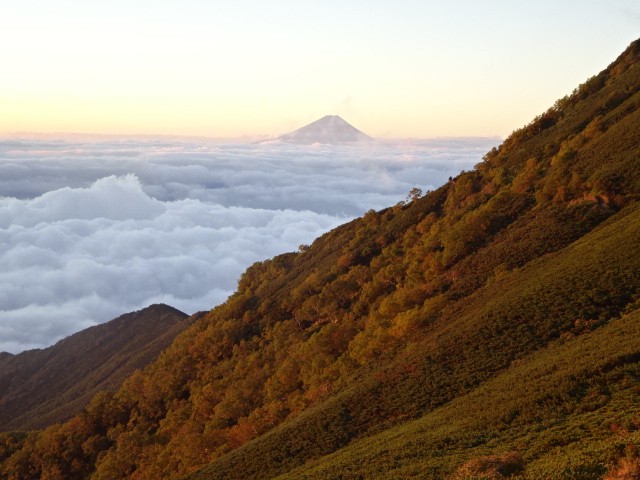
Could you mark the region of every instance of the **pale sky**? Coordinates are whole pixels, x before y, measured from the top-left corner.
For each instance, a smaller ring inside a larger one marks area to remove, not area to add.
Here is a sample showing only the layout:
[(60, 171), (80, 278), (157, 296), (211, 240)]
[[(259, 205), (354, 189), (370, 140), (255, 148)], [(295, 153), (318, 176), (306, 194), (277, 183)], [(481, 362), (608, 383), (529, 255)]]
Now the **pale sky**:
[(328, 114), (337, 114), (374, 137), (411, 137), (509, 135), (614, 60), (640, 33), (640, 7), (636, 0), (439, 1), (253, 0), (1, 0), (0, 11), (0, 132), (59, 132), (198, 135), (216, 137), (283, 134)]

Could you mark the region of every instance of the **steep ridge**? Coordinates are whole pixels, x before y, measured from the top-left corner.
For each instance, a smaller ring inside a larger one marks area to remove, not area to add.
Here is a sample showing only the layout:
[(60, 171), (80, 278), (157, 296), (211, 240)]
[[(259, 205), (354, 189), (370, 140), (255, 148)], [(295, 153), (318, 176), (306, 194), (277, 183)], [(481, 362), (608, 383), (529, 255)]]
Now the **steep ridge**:
[[(634, 42), (616, 61), (486, 155), (484, 161), (437, 190), (379, 212), (372, 212), (317, 239), (310, 248), (259, 263), (244, 272), (234, 296), (186, 329), (152, 365), (128, 378), (118, 392), (95, 397), (85, 410), (70, 421), (39, 433), (7, 435), (0, 440), (0, 474), (8, 478), (50, 477), (109, 479), (179, 478), (192, 471), (191, 478), (299, 478), (444, 477), (499, 463), (496, 456), (516, 451), (491, 478), (523, 473), (529, 478), (598, 478), (625, 452), (617, 438), (611, 439), (612, 420), (621, 422), (630, 442), (636, 441), (639, 341), (636, 322), (640, 296), (640, 216), (638, 202), (640, 195), (640, 42)], [(479, 398), (499, 402), (494, 418)], [(527, 373), (532, 378), (513, 382), (511, 392), (504, 383)], [(545, 376), (555, 372), (560, 384), (545, 383)], [(470, 419), (451, 418), (467, 409)], [(600, 351), (592, 363), (584, 357)], [(627, 336), (616, 350), (616, 338)]]
[(178, 333), (190, 324), (186, 314), (166, 305), (153, 305), (139, 311), (123, 315), (111, 321), (84, 330), (62, 340), (49, 348), (32, 350), (0, 358), (0, 430), (9, 430), (42, 428), (53, 423), (62, 421), (81, 411), (89, 402), (98, 390), (106, 389), (115, 390), (136, 368), (142, 368), (156, 358), (161, 350), (167, 347)]
[[(448, 455), (464, 458), (465, 441), (482, 452), (490, 441), (479, 420), (475, 436), (469, 432), (469, 415), (473, 413), (479, 417), (495, 412), (493, 428), (526, 424), (532, 431), (550, 421), (563, 422), (563, 409), (594, 400), (586, 383), (598, 387), (594, 378), (573, 379), (569, 385), (561, 385), (571, 391), (555, 392), (546, 376), (547, 371), (555, 372), (554, 365), (535, 360), (540, 354), (522, 357), (522, 352), (536, 352), (535, 345), (565, 345), (577, 340), (589, 354), (579, 359), (564, 358), (557, 360), (598, 371), (594, 356), (602, 355), (601, 364), (628, 354), (635, 373), (640, 371), (640, 346), (637, 326), (632, 330), (635, 335), (620, 342), (619, 333), (603, 334), (596, 328), (621, 314), (614, 308), (627, 302), (614, 300), (627, 294), (637, 299), (640, 292), (640, 256), (632, 254), (640, 241), (640, 205), (634, 204), (568, 247), (505, 274), (471, 296), (462, 308), (453, 314), (443, 313), (444, 320), (430, 335), (374, 376), (351, 387), (289, 423), (229, 454), (190, 479), (272, 478), (321, 455), (332, 452), (358, 437), (364, 426), (375, 433), (379, 427), (375, 419), (415, 418), (423, 411), (433, 411), (433, 418), (441, 419), (437, 407), (456, 397), (465, 398), (468, 385), (481, 385), (480, 391), (492, 390), (481, 382), (504, 369), (535, 370), (519, 380), (526, 385), (517, 390), (515, 383), (502, 381), (502, 394), (511, 393), (512, 409), (507, 408), (508, 402), (484, 403), (484, 397), (468, 401), (465, 407), (469, 413), (458, 418), (460, 431), (445, 428), (429, 452), (436, 459), (448, 453), (442, 446), (453, 433), (461, 440)], [(421, 478), (442, 478), (442, 463), (422, 458), (423, 450), (393, 451), (382, 439), (356, 442), (338, 456), (316, 462), (316, 468), (301, 468), (291, 479), (314, 472), (313, 478), (337, 478), (340, 471), (357, 472), (365, 478), (403, 478), (396, 469), (400, 466), (410, 471), (418, 463), (432, 463), (431, 472), (421, 467)], [(609, 425), (600, 425), (598, 436), (611, 439)], [(625, 385), (633, 400), (633, 389), (640, 386), (639, 378)], [(405, 426), (380, 435), (384, 439), (398, 436)], [(597, 406), (608, 406), (611, 398), (595, 398)], [(598, 332), (597, 344), (589, 346), (591, 330)], [(627, 410), (625, 421), (632, 420), (638, 409)], [(601, 295), (600, 306), (593, 303), (593, 291)], [(415, 436), (401, 439), (403, 443), (419, 442)], [(547, 397), (551, 406), (542, 401), (536, 410), (535, 401)], [(577, 374), (573, 369), (561, 373), (566, 377)], [(403, 463), (395, 465), (398, 456), (404, 457)], [(562, 395), (566, 395), (568, 405), (562, 405)], [(601, 347), (606, 343), (609, 352), (604, 354)], [(388, 461), (375, 462), (376, 455)], [(370, 416), (369, 408), (375, 408), (375, 416)], [(638, 309), (637, 301), (628, 308)], [(369, 451), (359, 459), (362, 449)], [(539, 397), (529, 398), (534, 390)], [(582, 320), (597, 315), (598, 319)]]

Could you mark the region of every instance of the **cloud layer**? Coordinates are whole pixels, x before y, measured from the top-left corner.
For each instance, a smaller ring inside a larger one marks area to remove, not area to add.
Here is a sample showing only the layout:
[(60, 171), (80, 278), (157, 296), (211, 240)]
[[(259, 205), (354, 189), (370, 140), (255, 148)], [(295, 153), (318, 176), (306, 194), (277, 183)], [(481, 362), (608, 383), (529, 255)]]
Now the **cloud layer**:
[(17, 352), (26, 349), (46, 346), (71, 333), (156, 302), (165, 302), (188, 313), (216, 306), (232, 292), (241, 273), (250, 264), (309, 243), (320, 234), (372, 208), (379, 209), (403, 199), (412, 187), (431, 189), (479, 161), (483, 153), (496, 143), (496, 139), (453, 139), (401, 142), (379, 142), (366, 148), (317, 146), (305, 147), (278, 144), (220, 145), (204, 141), (161, 139), (119, 139), (50, 141), (27, 139), (5, 139), (0, 146), (0, 351)]

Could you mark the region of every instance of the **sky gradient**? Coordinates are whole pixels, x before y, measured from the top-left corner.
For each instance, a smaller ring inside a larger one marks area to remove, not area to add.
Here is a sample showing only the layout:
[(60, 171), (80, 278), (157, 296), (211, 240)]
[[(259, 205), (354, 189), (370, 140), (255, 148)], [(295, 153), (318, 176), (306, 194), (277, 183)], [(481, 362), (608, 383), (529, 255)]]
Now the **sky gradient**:
[(423, 137), (469, 135), (508, 135), (607, 65), (640, 33), (640, 6), (632, 0), (583, 0), (516, 2), (503, 0), (442, 2), (430, 1), (298, 1), (112, 0), (23, 0), (0, 3), (0, 133), (27, 131), (194, 135), (213, 137), (274, 136), (299, 127), (327, 114), (338, 114), (363, 131), (375, 137)]

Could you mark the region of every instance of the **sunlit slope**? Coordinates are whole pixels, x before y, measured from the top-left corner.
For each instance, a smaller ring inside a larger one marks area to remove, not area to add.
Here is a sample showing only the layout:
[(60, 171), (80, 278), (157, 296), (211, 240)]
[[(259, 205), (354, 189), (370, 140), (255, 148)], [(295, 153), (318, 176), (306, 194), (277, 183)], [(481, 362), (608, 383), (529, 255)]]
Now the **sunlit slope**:
[[(417, 410), (433, 404), (435, 399), (460, 396), (450, 407), (436, 410), (412, 427), (430, 430), (418, 439), (405, 432), (408, 427), (401, 427), (368, 441), (360, 440), (340, 454), (316, 463), (317, 478), (337, 478), (340, 471), (356, 473), (372, 479), (388, 472), (392, 479), (430, 466), (436, 479), (457, 459), (493, 451), (514, 448), (532, 460), (541, 455), (540, 446), (500, 442), (511, 440), (502, 430), (516, 429), (534, 433), (564, 420), (565, 416), (580, 413), (586, 404), (594, 410), (611, 408), (611, 391), (615, 386), (589, 376), (600, 376), (598, 362), (603, 365), (630, 362), (632, 370), (625, 382), (628, 396), (640, 401), (639, 369), (640, 339), (637, 313), (614, 325), (626, 325), (624, 335), (616, 328), (596, 329), (629, 310), (637, 309), (640, 296), (640, 256), (635, 252), (640, 242), (640, 208), (636, 203), (562, 251), (547, 255), (490, 283), (475, 294), (440, 327), (395, 362), (298, 419), (227, 455), (193, 478), (269, 478), (348, 443), (367, 424), (375, 431), (377, 421), (415, 414)], [(485, 384), (475, 393), (463, 396), (470, 385), (477, 385), (505, 366), (507, 372)], [(640, 410), (630, 404), (618, 414), (629, 423)], [(551, 342), (554, 346), (549, 354), (523, 355)], [(605, 424), (594, 435), (610, 440), (609, 425)], [(428, 419), (439, 422), (440, 434), (433, 433)], [(570, 444), (578, 440), (570, 435), (562, 443)], [(556, 378), (546, 376), (568, 366), (572, 367), (556, 373)], [(599, 425), (609, 417), (592, 420)], [(583, 438), (583, 449), (589, 446), (588, 438)], [(396, 446), (386, 444), (393, 438)], [(542, 439), (551, 433), (539, 433)], [(579, 374), (585, 378), (569, 379)]]

